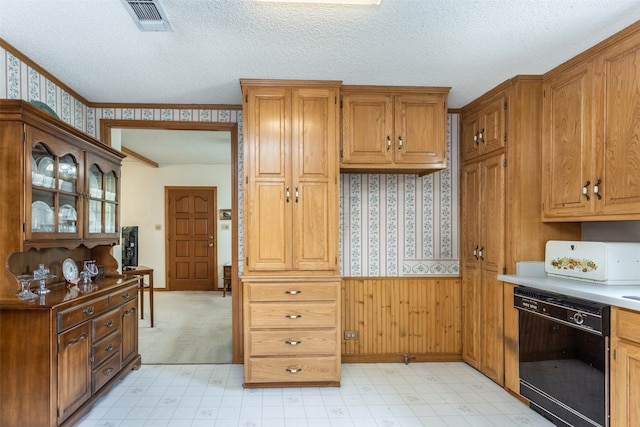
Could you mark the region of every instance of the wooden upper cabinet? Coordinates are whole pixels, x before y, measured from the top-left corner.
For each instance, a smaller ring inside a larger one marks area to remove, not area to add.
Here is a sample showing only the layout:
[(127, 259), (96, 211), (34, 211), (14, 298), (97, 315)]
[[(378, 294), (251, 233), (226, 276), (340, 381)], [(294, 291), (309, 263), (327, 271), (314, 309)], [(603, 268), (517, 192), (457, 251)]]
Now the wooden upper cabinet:
[(461, 153), (463, 161), (472, 159), (481, 155), (489, 153), (505, 147), (506, 143), (506, 110), (507, 106), (504, 94), (500, 94), (480, 109), (474, 112), (465, 113), (463, 116), (461, 141)]
[(595, 158), (590, 125), (591, 119), (592, 80), (589, 66), (585, 65), (568, 73), (556, 76), (544, 82), (543, 121), (543, 140), (542, 159), (543, 169), (542, 180), (543, 202), (545, 216), (578, 216), (592, 213), (594, 208), (591, 197), (586, 191), (591, 191)]
[(341, 168), (343, 172), (362, 172), (391, 171), (399, 173), (427, 173), (446, 168), (447, 164), (447, 99), (449, 88), (342, 86), (342, 135)]
[(338, 165), (338, 99), (339, 83), (324, 82), (243, 81), (245, 145), (245, 229), (246, 273), (254, 272), (337, 271), (339, 174)]
[(640, 220), (640, 122), (637, 117), (640, 106), (640, 34), (636, 28), (620, 33), (599, 45), (585, 59), (576, 58), (575, 63), (545, 75), (544, 89), (543, 142), (543, 219), (549, 221)]

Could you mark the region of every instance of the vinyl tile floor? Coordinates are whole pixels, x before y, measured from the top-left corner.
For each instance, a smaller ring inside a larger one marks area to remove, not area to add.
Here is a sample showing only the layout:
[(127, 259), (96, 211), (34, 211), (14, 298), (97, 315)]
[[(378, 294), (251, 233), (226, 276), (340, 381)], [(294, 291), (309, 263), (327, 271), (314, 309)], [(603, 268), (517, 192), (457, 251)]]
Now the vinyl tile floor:
[(243, 389), (243, 365), (142, 365), (140, 370), (132, 372), (112, 388), (109, 394), (98, 400), (92, 410), (75, 425), (79, 427), (101, 427), (132, 426), (210, 427), (219, 426), (257, 427), (400, 426), (404, 427), (425, 426), (431, 427), (442, 426), (527, 426), (531, 427), (552, 426), (549, 422), (474, 369), (464, 363), (449, 363), (372, 364), (343, 364), (341, 387), (303, 388)]

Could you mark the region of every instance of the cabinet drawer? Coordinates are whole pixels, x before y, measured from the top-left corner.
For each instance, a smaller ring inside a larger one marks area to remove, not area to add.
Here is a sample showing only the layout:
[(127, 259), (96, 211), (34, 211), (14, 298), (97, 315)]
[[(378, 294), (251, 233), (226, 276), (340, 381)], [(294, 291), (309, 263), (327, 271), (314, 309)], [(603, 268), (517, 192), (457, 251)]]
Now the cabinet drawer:
[(137, 297), (138, 289), (137, 281), (136, 284), (128, 287), (110, 295), (109, 296), (109, 303), (110, 307), (115, 307), (127, 302)]
[(290, 283), (247, 283), (246, 289), (248, 301), (300, 301), (323, 300), (336, 300), (338, 296), (337, 294), (339, 287), (337, 282), (323, 282), (301, 283), (292, 282)]
[(618, 308), (614, 308), (615, 312), (613, 331), (614, 335), (620, 338), (640, 343), (640, 313), (637, 313)]
[(121, 337), (120, 333), (116, 331), (109, 335), (103, 339), (97, 342), (92, 346), (93, 362), (92, 366), (94, 367), (98, 366), (105, 360), (120, 350), (121, 341)]
[(99, 390), (99, 389), (116, 375), (117, 375), (120, 370), (120, 357), (119, 352), (116, 352), (103, 364), (98, 368), (93, 371), (93, 393)]
[(93, 338), (94, 342), (100, 340), (105, 336), (117, 330), (119, 330), (120, 326), (120, 321), (119, 310), (113, 310), (105, 314), (95, 318), (92, 322), (93, 332)]
[(250, 358), (248, 364), (245, 368), (245, 382), (250, 383), (281, 382), (287, 383), (298, 382), (335, 382), (340, 380), (340, 367), (336, 357), (288, 357), (284, 358), (272, 357), (265, 358)]
[(276, 355), (297, 355), (320, 354), (334, 354), (338, 351), (337, 344), (337, 337), (335, 328), (325, 330), (288, 330), (266, 331), (250, 331), (248, 339), (248, 351), (251, 356)]
[(107, 310), (109, 306), (109, 301), (107, 297), (105, 297), (91, 301), (91, 302), (59, 312), (57, 316), (58, 320), (58, 332), (62, 331), (91, 318)]
[(253, 303), (249, 305), (249, 326), (253, 328), (292, 328), (315, 327), (335, 327), (337, 322), (336, 313), (336, 306), (335, 302), (329, 302), (325, 303)]

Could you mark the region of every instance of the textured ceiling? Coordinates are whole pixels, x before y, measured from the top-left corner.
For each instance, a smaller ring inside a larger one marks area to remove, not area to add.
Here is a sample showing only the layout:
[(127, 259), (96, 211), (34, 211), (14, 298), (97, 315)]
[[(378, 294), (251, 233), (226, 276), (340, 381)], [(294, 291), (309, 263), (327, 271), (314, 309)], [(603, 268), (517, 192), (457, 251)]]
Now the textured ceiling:
[(449, 107), (461, 107), (497, 84), (517, 74), (542, 74), (616, 32), (640, 19), (640, 2), (636, 0), (383, 0), (380, 6), (355, 6), (264, 3), (250, 0), (160, 0), (175, 31), (166, 33), (140, 32), (120, 0), (0, 0), (0, 36), (12, 45), (91, 102), (211, 104), (241, 104), (239, 78), (316, 79), (341, 80), (347, 84), (451, 86)]

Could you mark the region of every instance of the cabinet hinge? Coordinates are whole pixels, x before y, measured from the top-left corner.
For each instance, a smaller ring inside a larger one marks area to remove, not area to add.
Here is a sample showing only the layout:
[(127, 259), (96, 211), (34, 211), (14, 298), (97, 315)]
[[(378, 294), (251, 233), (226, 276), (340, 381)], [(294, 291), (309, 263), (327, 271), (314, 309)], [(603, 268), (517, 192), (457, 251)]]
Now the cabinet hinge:
[(23, 223), (22, 226), (22, 231), (25, 232), (26, 232), (26, 223)]
[(616, 351), (618, 350), (614, 349), (613, 352), (613, 358), (615, 361), (617, 356)]
[(334, 97), (334, 105), (337, 105), (338, 101), (337, 102), (337, 97), (338, 96)]
[(340, 150), (340, 158), (343, 158), (343, 150)]
[(507, 142), (507, 133), (505, 132), (503, 136), (503, 141), (506, 142)]
[(343, 108), (343, 102), (341, 99), (339, 106), (340, 104), (340, 108)]
[(248, 184), (248, 176), (246, 176), (245, 179), (245, 183)]
[(508, 104), (506, 101), (504, 104), (504, 110), (507, 110), (508, 108)]
[(507, 161), (505, 158), (503, 161), (503, 167), (507, 167)]
[(543, 90), (543, 97), (546, 97), (546, 90)]
[(503, 274), (507, 275), (505, 274), (507, 274), (507, 270), (506, 267), (503, 267)]
[(248, 95), (245, 95), (245, 102), (248, 103)]
[(246, 265), (249, 266), (249, 257), (246, 257)]
[(24, 131), (23, 134), (23, 142), (26, 142), (26, 131)]

